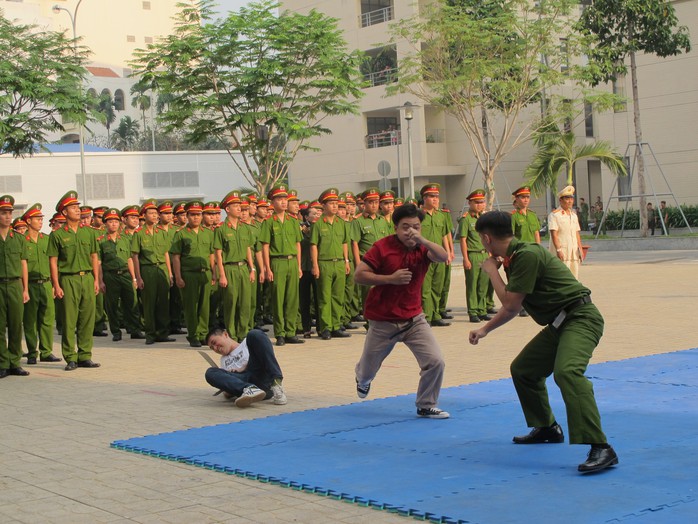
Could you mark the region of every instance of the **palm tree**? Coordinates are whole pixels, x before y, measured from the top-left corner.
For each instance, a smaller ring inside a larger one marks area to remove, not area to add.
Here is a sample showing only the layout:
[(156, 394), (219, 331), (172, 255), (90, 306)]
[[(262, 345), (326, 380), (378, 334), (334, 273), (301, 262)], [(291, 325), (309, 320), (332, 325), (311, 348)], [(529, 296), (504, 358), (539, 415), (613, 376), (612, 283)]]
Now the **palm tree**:
[(111, 135), (112, 144), (118, 149), (124, 151), (131, 150), (138, 139), (139, 135), (139, 122), (134, 120), (130, 116), (125, 116), (120, 121), (118, 126)]
[(146, 130), (146, 119), (145, 112), (150, 109), (152, 101), (150, 96), (145, 93), (150, 88), (140, 81), (132, 86), (130, 93), (134, 95), (131, 101), (132, 107), (137, 108), (141, 111), (143, 125), (143, 129)]
[(107, 129), (107, 134), (109, 134), (111, 125), (116, 119), (115, 107), (114, 102), (110, 94), (106, 93), (102, 93), (97, 100), (96, 111), (97, 113), (101, 114), (100, 119)]
[(607, 141), (598, 141), (580, 146), (576, 146), (576, 137), (572, 131), (561, 132), (556, 125), (549, 125), (533, 138), (537, 150), (524, 174), (534, 194), (539, 195), (545, 192), (546, 188), (555, 188), (557, 184), (557, 179), (560, 172), (565, 166), (567, 177), (567, 185), (573, 185), (573, 167), (577, 161), (585, 159), (597, 159), (603, 164), (616, 176), (625, 176), (627, 172), (624, 160)]

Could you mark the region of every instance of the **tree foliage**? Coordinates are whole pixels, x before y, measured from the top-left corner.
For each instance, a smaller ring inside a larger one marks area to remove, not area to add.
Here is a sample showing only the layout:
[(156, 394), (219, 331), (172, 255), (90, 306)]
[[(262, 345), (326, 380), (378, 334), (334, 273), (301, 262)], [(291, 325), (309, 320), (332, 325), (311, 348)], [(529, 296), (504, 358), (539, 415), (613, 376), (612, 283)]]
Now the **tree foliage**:
[(122, 151), (129, 151), (133, 150), (139, 138), (140, 132), (140, 125), (138, 121), (134, 120), (129, 116), (125, 116), (121, 118), (118, 127), (110, 134), (112, 146)]
[(45, 142), (47, 133), (64, 130), (62, 119), (77, 123), (84, 123), (87, 116), (88, 99), (81, 88), (86, 72), (84, 65), (89, 51), (61, 33), (41, 30), (36, 26), (17, 24), (5, 18), (0, 9), (0, 99), (0, 153), (10, 153), (16, 156), (31, 155), (41, 143)]
[[(581, 54), (579, 36), (573, 26), (578, 2), (571, 0), (437, 0), (421, 8), (419, 16), (402, 20), (391, 27), (391, 42), (405, 42), (413, 48), (400, 62), (399, 82), (388, 89), (388, 93), (411, 92), (427, 105), (437, 107), (454, 116), (465, 133), (484, 178), (490, 208), (495, 200), (494, 174), (506, 155), (525, 142), (551, 118), (558, 121), (572, 118), (579, 113), (579, 106), (568, 102), (594, 99), (597, 109), (608, 107), (612, 101), (605, 95), (590, 92), (583, 80), (582, 67), (575, 59)], [(535, 102), (544, 105), (545, 118), (536, 118), (532, 106)]]
[[(359, 73), (360, 53), (347, 51), (345, 42), (335, 20), (313, 10), (306, 15), (289, 12), (275, 13), (280, 4), (266, 0), (251, 4), (221, 20), (214, 20), (210, 0), (180, 2), (174, 34), (136, 52), (135, 74), (142, 76), (144, 82), (159, 93), (171, 94), (160, 116), (166, 131), (184, 129), (188, 140), (198, 142), (214, 137), (227, 144), (228, 151), (251, 185), (262, 191), (286, 177), (289, 164), (299, 150), (313, 149), (309, 142), (314, 138), (331, 132), (322, 122), (329, 116), (356, 113), (361, 84)], [(234, 151), (240, 152), (240, 162)]]

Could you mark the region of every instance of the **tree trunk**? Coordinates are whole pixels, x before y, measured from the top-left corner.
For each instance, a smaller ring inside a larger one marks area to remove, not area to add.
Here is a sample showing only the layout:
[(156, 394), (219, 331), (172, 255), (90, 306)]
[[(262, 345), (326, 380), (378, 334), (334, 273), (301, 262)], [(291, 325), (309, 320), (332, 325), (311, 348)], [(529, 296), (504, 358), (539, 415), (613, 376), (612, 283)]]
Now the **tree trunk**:
[(486, 165), (483, 168), (483, 176), (487, 198), (487, 205), (486, 207), (488, 211), (493, 209), (496, 196), (496, 192), (494, 184), (494, 171), (492, 170), (492, 166), (490, 153), (488, 121), (487, 118), (486, 108), (482, 105), (481, 108), (482, 120), (481, 120), (485, 150), (484, 153)]
[(642, 148), (642, 130), (640, 117), (639, 96), (637, 76), (637, 72), (636, 57), (634, 52), (630, 52), (630, 63), (633, 103), (633, 111), (636, 147), (635, 152), (637, 163), (638, 186), (640, 197), (640, 219), (641, 237), (648, 237), (648, 220), (645, 195), (646, 191), (644, 154)]

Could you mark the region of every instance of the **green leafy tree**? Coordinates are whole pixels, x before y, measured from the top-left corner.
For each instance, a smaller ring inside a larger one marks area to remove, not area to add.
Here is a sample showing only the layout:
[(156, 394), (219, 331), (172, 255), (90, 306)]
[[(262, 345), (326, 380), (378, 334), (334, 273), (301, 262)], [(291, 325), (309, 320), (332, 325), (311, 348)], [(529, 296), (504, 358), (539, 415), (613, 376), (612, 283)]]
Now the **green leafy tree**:
[(602, 163), (616, 176), (626, 176), (626, 167), (622, 157), (615, 150), (608, 141), (598, 141), (580, 146), (576, 145), (576, 137), (573, 131), (561, 132), (557, 125), (549, 125), (542, 129), (533, 139), (537, 150), (524, 174), (535, 195), (543, 194), (546, 188), (556, 188), (559, 174), (565, 169), (566, 175), (566, 185), (573, 185), (574, 166), (577, 161), (587, 159), (597, 159)]
[(133, 97), (131, 101), (132, 107), (140, 109), (141, 115), (141, 119), (144, 131), (147, 127), (146, 122), (146, 112), (151, 108), (151, 96), (145, 93), (150, 90), (149, 86), (140, 81), (132, 85), (130, 92)]
[[(628, 72), (627, 59), (630, 64), (635, 134), (638, 183), (640, 195), (646, 194), (645, 163), (640, 148), (643, 141), (637, 73), (636, 54), (640, 52), (664, 57), (671, 56), (690, 51), (690, 39), (686, 26), (679, 26), (674, 7), (666, 0), (596, 0), (585, 8), (579, 22), (579, 29), (586, 35), (592, 38), (588, 55), (591, 67), (588, 69), (590, 82), (595, 85), (603, 82), (614, 81)], [(640, 196), (641, 227), (642, 235), (648, 236), (648, 221), (645, 196)]]
[(82, 85), (86, 72), (84, 65), (89, 51), (61, 33), (40, 30), (37, 26), (16, 24), (8, 20), (0, 9), (0, 101), (0, 153), (10, 153), (16, 156), (31, 155), (41, 143), (45, 142), (47, 133), (65, 130), (61, 121), (84, 123), (88, 116), (89, 98), (83, 93)]
[[(593, 101), (598, 111), (610, 106), (612, 96), (589, 92), (574, 58), (580, 54), (580, 41), (573, 27), (573, 18), (579, 2), (572, 0), (436, 0), (420, 9), (419, 16), (402, 20), (391, 27), (391, 43), (405, 42), (413, 48), (400, 60), (398, 84), (388, 88), (388, 93), (407, 92), (414, 94), (426, 105), (439, 108), (454, 117), (464, 132), (483, 175), (490, 209), (495, 201), (495, 173), (507, 155), (530, 138), (551, 118), (558, 121), (579, 112), (579, 105), (565, 103), (565, 99)], [(531, 106), (535, 103), (544, 105), (545, 118), (536, 118)]]
[(129, 116), (121, 117), (118, 127), (111, 133), (111, 142), (114, 148), (124, 151), (129, 151), (134, 149), (134, 147), (138, 140), (140, 132), (140, 125), (138, 121), (134, 120)]
[(115, 104), (110, 93), (104, 93), (100, 95), (96, 101), (95, 111), (98, 119), (107, 129), (107, 136), (110, 132), (111, 126), (116, 120)]
[(133, 70), (151, 89), (171, 95), (160, 116), (166, 131), (185, 129), (187, 139), (196, 144), (212, 136), (225, 143), (231, 157), (251, 185), (262, 191), (286, 177), (289, 164), (299, 150), (313, 149), (309, 142), (314, 138), (331, 132), (323, 123), (328, 116), (358, 113), (356, 100), (361, 96), (360, 53), (347, 51), (345, 42), (335, 20), (313, 9), (306, 15), (285, 11), (278, 12), (279, 3), (268, 1), (253, 3), (222, 20), (214, 20), (211, 0), (180, 2), (174, 33), (137, 52)]

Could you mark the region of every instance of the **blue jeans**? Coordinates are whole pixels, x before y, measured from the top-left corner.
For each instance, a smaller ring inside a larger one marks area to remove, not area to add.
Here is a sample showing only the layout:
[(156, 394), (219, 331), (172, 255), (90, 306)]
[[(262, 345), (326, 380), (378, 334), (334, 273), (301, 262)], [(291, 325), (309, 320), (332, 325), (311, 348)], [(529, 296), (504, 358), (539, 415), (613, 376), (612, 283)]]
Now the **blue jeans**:
[(235, 396), (241, 396), (245, 387), (255, 386), (267, 393), (267, 398), (272, 397), (271, 386), (275, 379), (282, 380), (283, 376), (270, 340), (261, 330), (253, 329), (248, 334), (246, 338), (250, 356), (247, 368), (241, 373), (230, 372), (220, 368), (210, 367), (205, 374), (205, 378), (208, 383), (215, 388), (222, 390)]

